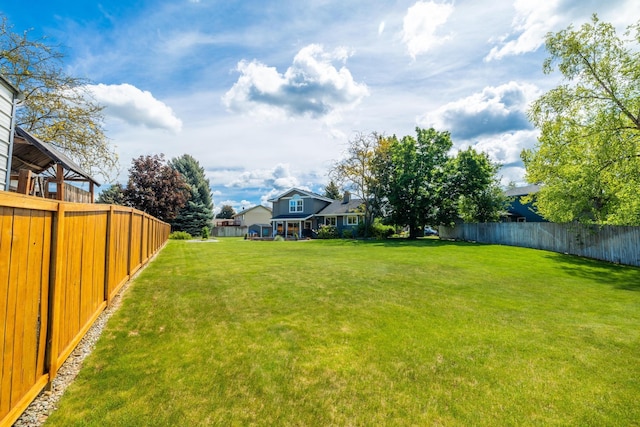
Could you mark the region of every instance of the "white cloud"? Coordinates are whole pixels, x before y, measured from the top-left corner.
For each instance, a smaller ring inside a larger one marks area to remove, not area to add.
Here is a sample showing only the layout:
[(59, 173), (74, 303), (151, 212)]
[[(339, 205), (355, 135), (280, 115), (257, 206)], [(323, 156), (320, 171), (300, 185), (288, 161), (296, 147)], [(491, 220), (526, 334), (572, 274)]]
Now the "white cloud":
[(437, 33), (438, 28), (445, 24), (454, 10), (453, 4), (419, 1), (408, 9), (403, 22), (403, 33), (402, 40), (407, 46), (408, 52), (414, 59), (419, 54), (427, 52), (433, 47), (447, 40), (450, 36), (439, 36)]
[(132, 125), (141, 125), (152, 129), (156, 128), (168, 130), (174, 132), (179, 132), (182, 128), (182, 121), (176, 116), (171, 108), (163, 102), (156, 99), (150, 92), (141, 90), (136, 87), (129, 84), (111, 85), (99, 84), (97, 85), (90, 85), (86, 87), (93, 95), (98, 103), (106, 106), (105, 113), (106, 115), (120, 119)]
[(531, 102), (538, 97), (540, 93), (537, 87), (531, 84), (522, 84), (513, 81), (496, 87), (485, 87), (482, 91), (444, 105), (423, 117), (419, 122), (426, 127), (433, 127), (439, 130), (447, 130), (451, 132), (453, 137), (465, 140), (472, 139), (480, 136), (527, 129), (531, 129), (532, 126), (526, 115), (527, 110)]
[(227, 185), (231, 187), (244, 188), (273, 188), (277, 191), (282, 191), (289, 188), (299, 186), (299, 179), (291, 173), (289, 164), (277, 164), (273, 169), (257, 169), (243, 172)]
[(301, 49), (295, 57), (292, 64), (283, 75), (274, 67), (270, 67), (257, 61), (242, 61), (236, 66), (241, 75), (238, 80), (223, 97), (223, 102), (230, 111), (269, 117), (280, 116), (308, 116), (314, 118), (334, 118), (342, 111), (354, 108), (369, 92), (365, 84), (355, 82), (349, 70), (343, 65), (339, 69), (332, 65), (334, 61), (346, 62), (350, 52), (343, 48), (337, 49), (332, 52), (325, 52), (322, 46), (313, 44)]
[(381, 21), (378, 28), (378, 35), (380, 35), (384, 32), (386, 24), (385, 25), (385, 21)]
[(500, 46), (494, 46), (484, 60), (489, 61), (496, 59), (501, 59), (506, 56), (521, 54), (537, 50), (544, 42), (545, 35), (559, 24), (562, 16), (558, 11), (560, 4), (559, 0), (549, 0), (541, 2), (533, 2), (529, 0), (516, 0), (514, 5), (516, 13), (511, 25), (512, 29), (512, 33), (505, 36), (499, 41)]

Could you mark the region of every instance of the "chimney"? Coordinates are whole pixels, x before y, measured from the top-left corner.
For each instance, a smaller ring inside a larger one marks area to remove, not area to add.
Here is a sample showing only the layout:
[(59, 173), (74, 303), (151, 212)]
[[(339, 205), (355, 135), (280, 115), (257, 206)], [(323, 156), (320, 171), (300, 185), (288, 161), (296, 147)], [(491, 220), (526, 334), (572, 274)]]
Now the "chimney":
[(348, 191), (344, 191), (342, 204), (346, 204), (350, 202), (350, 192)]

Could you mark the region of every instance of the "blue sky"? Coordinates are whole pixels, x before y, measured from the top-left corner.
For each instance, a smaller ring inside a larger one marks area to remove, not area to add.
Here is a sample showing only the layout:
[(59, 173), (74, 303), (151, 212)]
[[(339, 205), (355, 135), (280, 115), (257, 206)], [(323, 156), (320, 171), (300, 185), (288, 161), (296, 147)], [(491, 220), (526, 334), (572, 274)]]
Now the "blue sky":
[(32, 36), (45, 36), (64, 47), (69, 74), (90, 79), (95, 98), (105, 106), (106, 132), (120, 155), (119, 181), (125, 181), (132, 159), (141, 155), (162, 153), (169, 159), (187, 153), (198, 159), (210, 181), (216, 207), (229, 203), (237, 210), (259, 204), (293, 186), (322, 193), (330, 166), (344, 153), (345, 144), (358, 133), (414, 135), (416, 125), (450, 131), (456, 148), (476, 147), (502, 164), (502, 182), (522, 182), (524, 172), (519, 157), (521, 150), (535, 146), (537, 132), (526, 119), (527, 104), (559, 82), (559, 75), (543, 75), (544, 34), (585, 23), (594, 12), (621, 31), (640, 17), (640, 3), (636, 0), (543, 0), (373, 1), (347, 0), (274, 1), (206, 0), (107, 0), (95, 2), (51, 0), (31, 2), (8, 1), (0, 3), (0, 12), (7, 17), (15, 32), (33, 29)]

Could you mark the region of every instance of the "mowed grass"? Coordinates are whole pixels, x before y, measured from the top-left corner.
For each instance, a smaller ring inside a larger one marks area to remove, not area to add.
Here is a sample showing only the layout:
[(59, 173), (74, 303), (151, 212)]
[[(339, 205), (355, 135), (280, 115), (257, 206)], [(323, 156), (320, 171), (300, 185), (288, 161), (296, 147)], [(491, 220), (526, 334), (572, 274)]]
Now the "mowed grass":
[(171, 242), (128, 288), (122, 308), (111, 318), (96, 348), (46, 424), (50, 426), (133, 426), (220, 425), (224, 426), (431, 425), (461, 426), (532, 425), (628, 426), (640, 423), (640, 270), (541, 251), (509, 247), (426, 240), (373, 242), (333, 241), (264, 242), (224, 239), (217, 243)]

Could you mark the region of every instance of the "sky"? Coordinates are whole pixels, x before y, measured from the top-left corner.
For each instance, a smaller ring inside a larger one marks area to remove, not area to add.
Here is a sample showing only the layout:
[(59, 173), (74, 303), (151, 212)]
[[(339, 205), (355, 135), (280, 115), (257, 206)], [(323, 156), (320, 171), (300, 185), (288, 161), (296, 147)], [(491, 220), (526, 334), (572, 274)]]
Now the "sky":
[(559, 73), (543, 74), (544, 35), (587, 22), (594, 13), (621, 32), (640, 18), (639, 0), (459, 0), (455, 1), (351, 0), (105, 0), (96, 2), (52, 0), (21, 1), (3, 0), (0, 9), (15, 32), (31, 31), (31, 37), (45, 37), (64, 52), (66, 72), (89, 80), (94, 98), (105, 107), (105, 131), (120, 157), (120, 165), (113, 182), (126, 182), (132, 159), (145, 155), (163, 154), (168, 160), (188, 153), (200, 162), (210, 183), (216, 209), (227, 203), (237, 211), (262, 203), (292, 187), (323, 193), (331, 166), (344, 155), (347, 143), (359, 134), (413, 135), (417, 126), (451, 132), (455, 150), (473, 147), (501, 165), (500, 182), (525, 184), (520, 152), (536, 145), (538, 132), (525, 115), (531, 102), (561, 82)]

